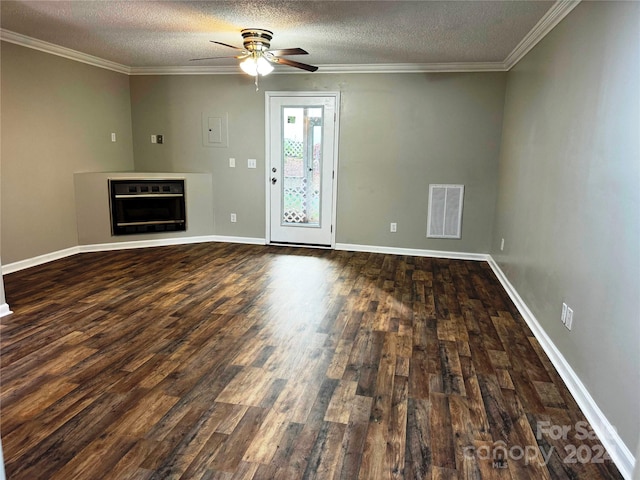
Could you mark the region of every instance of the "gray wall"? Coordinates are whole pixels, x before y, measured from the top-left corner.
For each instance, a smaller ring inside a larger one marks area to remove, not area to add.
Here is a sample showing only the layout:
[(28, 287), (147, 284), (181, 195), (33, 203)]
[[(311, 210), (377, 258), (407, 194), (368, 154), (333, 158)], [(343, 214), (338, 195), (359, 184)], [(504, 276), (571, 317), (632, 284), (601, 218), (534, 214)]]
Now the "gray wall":
[[(640, 144), (640, 39), (639, 34), (640, 4), (633, 2), (583, 2), (566, 18), (509, 73), (499, 176), (499, 193), (492, 253), (510, 280), (633, 453), (640, 434)], [(570, 333), (560, 322), (562, 301), (574, 309), (574, 326)], [(501, 238), (505, 239), (504, 253), (499, 248)]]
[[(265, 91), (340, 91), (342, 96), (339, 155), (337, 226), (337, 242), (470, 252), (488, 252), (490, 247), (506, 73), (337, 75), (316, 73), (312, 74), (271, 75), (261, 82), (261, 92), (256, 92), (251, 78), (235, 75), (213, 76), (132, 76), (131, 85), (135, 167), (138, 171), (212, 172), (214, 185), (215, 234), (265, 238)], [(426, 238), (428, 183), (461, 183), (466, 185), (463, 233), (461, 240), (435, 240)], [(229, 113), (229, 148), (211, 148), (202, 146), (201, 118), (204, 111)], [(164, 145), (150, 144), (150, 134), (165, 134)], [(246, 169), (247, 158), (258, 158), (257, 170)], [(398, 222), (398, 234), (389, 233), (389, 222)], [(228, 168), (228, 157), (236, 158), (237, 168)], [(237, 213), (238, 222), (234, 225), (228, 220), (231, 212)]]
[[(1, 179), (2, 259), (5, 264), (76, 246), (77, 242), (73, 172), (85, 171), (131, 170), (133, 165), (129, 79), (124, 75), (8, 43), (1, 42), (2, 67), (1, 76), (1, 137), (2, 175)], [(112, 143), (110, 137), (111, 132), (117, 133), (117, 143)]]

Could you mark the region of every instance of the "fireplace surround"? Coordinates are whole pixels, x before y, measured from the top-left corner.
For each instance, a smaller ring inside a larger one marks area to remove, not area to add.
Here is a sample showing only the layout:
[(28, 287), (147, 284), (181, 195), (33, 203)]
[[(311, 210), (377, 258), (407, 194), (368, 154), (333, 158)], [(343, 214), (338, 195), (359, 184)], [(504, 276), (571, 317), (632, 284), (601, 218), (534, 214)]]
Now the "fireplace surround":
[[(91, 248), (119, 248), (115, 245), (122, 243), (130, 247), (157, 245), (180, 241), (208, 238), (214, 235), (214, 210), (213, 179), (211, 173), (177, 172), (78, 172), (74, 174), (74, 196), (76, 210), (78, 241), (80, 246), (91, 246)], [(112, 227), (110, 180), (137, 183), (149, 181), (164, 183), (165, 180), (182, 180), (184, 184), (185, 216), (185, 230), (169, 230), (146, 233), (114, 235)]]

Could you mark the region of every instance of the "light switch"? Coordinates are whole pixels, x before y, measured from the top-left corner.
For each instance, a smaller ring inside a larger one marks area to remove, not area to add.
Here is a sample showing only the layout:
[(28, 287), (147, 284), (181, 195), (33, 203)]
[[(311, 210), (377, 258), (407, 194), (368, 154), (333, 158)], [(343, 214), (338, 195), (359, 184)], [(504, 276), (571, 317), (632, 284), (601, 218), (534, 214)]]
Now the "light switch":
[(248, 168), (250, 168), (255, 169), (257, 164), (257, 163), (256, 159), (248, 159)]
[(111, 133), (111, 142), (116, 142), (116, 133)]
[(235, 158), (229, 158), (229, 167), (231, 168), (235, 168), (236, 164)]

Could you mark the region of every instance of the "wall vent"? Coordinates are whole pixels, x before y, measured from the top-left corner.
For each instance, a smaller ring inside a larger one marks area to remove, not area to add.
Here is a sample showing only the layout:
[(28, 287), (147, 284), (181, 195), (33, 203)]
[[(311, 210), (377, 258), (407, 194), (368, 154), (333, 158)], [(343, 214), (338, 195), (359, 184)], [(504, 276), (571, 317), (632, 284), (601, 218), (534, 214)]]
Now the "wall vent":
[(457, 239), (461, 238), (462, 211), (464, 191), (464, 185), (454, 185), (432, 184), (429, 187), (429, 202), (427, 236), (429, 238), (448, 238)]

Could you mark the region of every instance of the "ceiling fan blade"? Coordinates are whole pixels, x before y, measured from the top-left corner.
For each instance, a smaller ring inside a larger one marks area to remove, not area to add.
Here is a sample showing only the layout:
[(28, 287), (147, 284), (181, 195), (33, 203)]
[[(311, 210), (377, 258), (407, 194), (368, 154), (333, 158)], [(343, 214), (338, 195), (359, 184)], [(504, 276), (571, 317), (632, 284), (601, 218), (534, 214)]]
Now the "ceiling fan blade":
[(242, 59), (249, 55), (239, 55), (237, 56), (222, 56), (210, 57), (198, 58), (190, 59), (189, 61), (209, 60), (216, 59), (225, 59), (229, 58)]
[(269, 50), (269, 52), (276, 56), (300, 55), (305, 55), (309, 53), (303, 49), (299, 48), (287, 48), (289, 49)]
[(214, 41), (210, 40), (211, 43), (213, 43), (221, 45), (238, 50), (244, 50), (244, 48), (238, 47), (221, 42), (217, 41)]
[(286, 65), (297, 68), (313, 72), (317, 71), (318, 67), (294, 61), (289, 59), (276, 57), (272, 61), (275, 63)]

